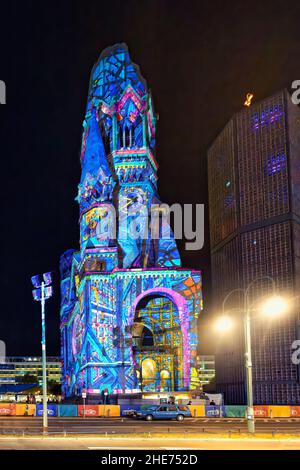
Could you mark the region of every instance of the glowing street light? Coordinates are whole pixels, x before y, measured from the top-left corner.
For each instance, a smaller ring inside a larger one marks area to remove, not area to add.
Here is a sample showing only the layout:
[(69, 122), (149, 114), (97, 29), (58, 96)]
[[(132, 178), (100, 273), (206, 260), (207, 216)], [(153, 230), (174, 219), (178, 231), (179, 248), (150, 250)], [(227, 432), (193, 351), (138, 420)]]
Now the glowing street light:
[[(247, 393), (247, 425), (249, 433), (255, 433), (255, 426), (253, 400), (252, 360), (251, 333), (251, 307), (249, 303), (249, 295), (250, 289), (253, 285), (256, 282), (263, 279), (267, 279), (271, 281), (273, 285), (273, 290), (275, 290), (275, 282), (270, 276), (263, 276), (265, 277), (255, 279), (244, 289), (241, 288), (235, 289), (229, 292), (224, 299), (222, 308), (223, 313), (216, 325), (217, 330), (221, 333), (225, 333), (230, 330), (233, 324), (231, 318), (225, 315), (225, 304), (228, 298), (235, 292), (242, 292), (244, 299), (244, 320), (245, 342), (245, 360)], [(274, 295), (265, 302), (262, 307), (262, 312), (269, 317), (277, 317), (287, 310), (287, 302), (282, 297)]]
[(232, 329), (233, 323), (232, 319), (229, 316), (223, 315), (217, 320), (216, 325), (216, 327), (217, 331), (222, 332), (226, 332)]
[(275, 296), (270, 298), (263, 304), (262, 309), (264, 315), (271, 317), (276, 317), (281, 315), (286, 312), (286, 311), (288, 307), (286, 300), (279, 296)]

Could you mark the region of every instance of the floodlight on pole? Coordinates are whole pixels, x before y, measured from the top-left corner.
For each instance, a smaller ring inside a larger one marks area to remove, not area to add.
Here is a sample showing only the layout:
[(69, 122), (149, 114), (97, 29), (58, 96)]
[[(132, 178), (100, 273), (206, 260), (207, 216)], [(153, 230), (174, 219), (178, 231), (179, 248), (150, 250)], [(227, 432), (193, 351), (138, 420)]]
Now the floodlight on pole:
[(253, 401), (253, 389), (252, 366), (252, 352), (251, 329), (251, 313), (252, 307), (249, 302), (249, 298), (250, 290), (256, 282), (266, 279), (272, 282), (273, 290), (273, 296), (266, 300), (262, 308), (263, 313), (272, 317), (276, 317), (283, 313), (287, 308), (287, 303), (284, 299), (277, 295), (275, 295), (275, 282), (273, 278), (269, 276), (263, 276), (259, 278), (255, 278), (245, 289), (239, 288), (234, 289), (227, 294), (223, 301), (222, 310), (222, 315), (216, 325), (219, 332), (222, 333), (226, 332), (231, 329), (231, 319), (225, 315), (225, 304), (231, 295), (238, 292), (243, 295), (244, 305), (242, 310), (244, 315), (243, 321), (244, 325), (245, 353), (246, 383), (247, 411), (247, 422), (248, 432), (253, 434), (255, 431), (255, 425)]
[(42, 331), (42, 338), (41, 342), (42, 346), (42, 358), (43, 380), (43, 386), (42, 384), (43, 392), (43, 432), (46, 434), (48, 431), (48, 422), (47, 399), (47, 388), (46, 355), (46, 336), (45, 313), (45, 301), (51, 297), (53, 293), (53, 290), (51, 285), (52, 279), (51, 272), (46, 272), (42, 276), (36, 275), (31, 278), (32, 283), (34, 288), (32, 292), (34, 300), (41, 302), (41, 309)]

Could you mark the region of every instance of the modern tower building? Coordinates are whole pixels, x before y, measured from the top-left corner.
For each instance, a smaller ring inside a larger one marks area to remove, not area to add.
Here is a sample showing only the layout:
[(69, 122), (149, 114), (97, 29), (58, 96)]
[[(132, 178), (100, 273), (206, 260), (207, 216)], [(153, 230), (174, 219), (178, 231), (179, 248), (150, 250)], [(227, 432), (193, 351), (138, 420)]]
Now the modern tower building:
[(157, 188), (157, 162), (155, 156), (155, 138), (156, 120), (151, 95), (138, 67), (131, 62), (126, 45), (120, 44), (105, 50), (92, 70), (82, 137), (81, 160), (82, 171), (77, 200), (80, 208), (80, 250), (69, 250), (61, 256), (61, 329), (63, 368), (63, 389), (66, 396), (77, 394), (84, 389), (90, 394), (98, 394), (106, 390), (110, 393), (128, 393), (142, 391), (186, 390), (192, 387), (196, 371), (197, 321), (201, 308), (201, 272), (181, 268), (180, 258), (172, 232), (167, 223), (160, 223), (159, 210), (153, 237), (151, 208), (160, 204)]
[[(254, 302), (272, 292), (272, 281), (267, 276), (274, 279), (276, 292), (290, 298), (299, 295), (300, 267), (300, 109), (293, 104), (287, 91), (282, 91), (245, 109), (233, 116), (208, 150), (208, 166), (212, 275), (214, 306), (215, 312), (221, 312), (223, 299), (232, 289), (243, 288), (254, 281), (249, 293)], [(292, 362), (292, 343), (299, 338), (299, 300), (295, 299), (288, 313), (271, 323), (254, 311), (252, 322), (252, 345), (254, 400), (255, 404), (291, 404), (300, 403), (300, 368)], [(241, 296), (237, 292), (232, 294), (226, 305), (237, 320), (235, 333), (218, 338), (218, 349), (216, 357), (216, 378), (218, 391), (223, 393), (226, 403), (245, 403), (244, 342), (240, 311), (235, 308), (241, 306)]]

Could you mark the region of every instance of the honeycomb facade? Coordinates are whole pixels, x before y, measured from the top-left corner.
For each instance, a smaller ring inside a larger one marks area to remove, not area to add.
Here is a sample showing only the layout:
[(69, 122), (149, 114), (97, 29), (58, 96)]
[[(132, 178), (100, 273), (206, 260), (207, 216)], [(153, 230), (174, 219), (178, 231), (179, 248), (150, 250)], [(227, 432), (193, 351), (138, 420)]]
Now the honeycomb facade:
[[(277, 292), (289, 298), (296, 296), (299, 289), (300, 221), (300, 109), (292, 103), (288, 93), (282, 91), (234, 115), (208, 151), (208, 167), (213, 294), (215, 311), (221, 311), (223, 298), (234, 288), (244, 288), (255, 279), (265, 277), (254, 284), (250, 292), (252, 299), (258, 299), (272, 293), (272, 284), (265, 276), (274, 278)], [(271, 323), (255, 314), (252, 323), (252, 343), (254, 402), (258, 404), (291, 404), (300, 403), (300, 389), (299, 366), (292, 364), (292, 343), (299, 338), (299, 304), (296, 298), (292, 309), (283, 317)], [(236, 404), (245, 403), (244, 343), (241, 313), (236, 309), (232, 312), (236, 320), (236, 334), (218, 339), (218, 350), (216, 356), (216, 375), (218, 391), (224, 393), (225, 402)], [(241, 297), (237, 294), (232, 296), (227, 308), (241, 307)]]

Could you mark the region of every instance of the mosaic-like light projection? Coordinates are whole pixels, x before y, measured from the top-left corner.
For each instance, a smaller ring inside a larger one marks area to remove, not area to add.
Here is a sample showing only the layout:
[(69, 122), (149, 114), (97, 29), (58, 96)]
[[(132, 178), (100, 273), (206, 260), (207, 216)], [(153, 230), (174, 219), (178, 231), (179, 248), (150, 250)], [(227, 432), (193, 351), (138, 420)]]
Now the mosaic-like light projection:
[[(82, 172), (77, 198), (80, 209), (80, 251), (69, 250), (61, 256), (61, 333), (63, 365), (63, 391), (66, 396), (77, 395), (85, 388), (90, 394), (98, 394), (106, 390), (110, 393), (131, 393), (139, 391), (162, 391), (185, 390), (193, 387), (197, 341), (197, 321), (202, 305), (200, 272), (182, 268), (179, 253), (171, 230), (165, 226), (157, 240), (152, 238), (145, 218), (139, 217), (137, 231), (142, 235), (128, 238), (128, 223), (134, 222), (142, 207), (160, 204), (157, 188), (157, 163), (154, 155), (156, 120), (151, 95), (137, 66), (131, 62), (126, 45), (119, 44), (104, 50), (92, 71), (82, 138), (81, 161)], [(117, 223), (115, 228), (112, 218), (112, 208), (117, 211)], [(134, 208), (128, 217), (128, 208)]]

